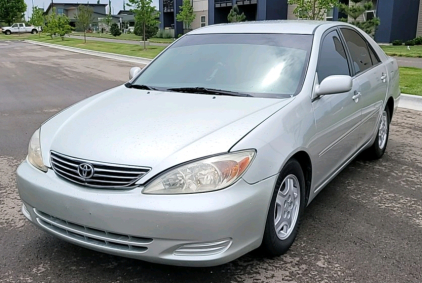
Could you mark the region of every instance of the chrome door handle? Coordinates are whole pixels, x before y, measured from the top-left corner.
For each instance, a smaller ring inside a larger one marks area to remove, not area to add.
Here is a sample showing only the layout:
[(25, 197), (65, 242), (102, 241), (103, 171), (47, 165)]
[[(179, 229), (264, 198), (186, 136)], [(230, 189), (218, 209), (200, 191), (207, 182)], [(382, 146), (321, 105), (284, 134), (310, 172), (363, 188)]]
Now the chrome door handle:
[(357, 103), (359, 100), (360, 95), (361, 97), (361, 92), (355, 91), (354, 95), (352, 97), (353, 100)]
[(382, 82), (386, 82), (387, 75), (383, 73), (380, 79), (381, 79)]

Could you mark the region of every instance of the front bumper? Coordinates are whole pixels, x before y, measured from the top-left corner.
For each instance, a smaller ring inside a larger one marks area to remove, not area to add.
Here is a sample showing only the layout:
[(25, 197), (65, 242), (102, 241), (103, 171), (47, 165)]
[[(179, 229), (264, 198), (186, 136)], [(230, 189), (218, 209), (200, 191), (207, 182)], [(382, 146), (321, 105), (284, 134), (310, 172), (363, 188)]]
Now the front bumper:
[(229, 188), (215, 192), (185, 195), (146, 195), (141, 193), (142, 187), (129, 190), (106, 190), (94, 189), (76, 185), (62, 179), (51, 170), (46, 173), (39, 171), (25, 161), (19, 166), (17, 180), (20, 196), (24, 203), (23, 212), (28, 219), (38, 227), (62, 239), (87, 248), (116, 255), (165, 264), (189, 266), (212, 266), (227, 263), (256, 248), (261, 244), (269, 205), (276, 179), (275, 176), (250, 186), (242, 179)]

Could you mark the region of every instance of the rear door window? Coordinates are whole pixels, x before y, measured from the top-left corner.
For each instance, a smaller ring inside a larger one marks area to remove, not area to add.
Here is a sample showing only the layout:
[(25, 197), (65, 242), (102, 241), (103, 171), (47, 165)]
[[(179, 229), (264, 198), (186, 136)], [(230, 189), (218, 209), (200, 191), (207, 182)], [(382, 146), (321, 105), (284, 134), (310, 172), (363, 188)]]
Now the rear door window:
[(342, 28), (341, 31), (344, 37), (352, 59), (354, 70), (354, 75), (358, 74), (365, 71), (373, 66), (369, 49), (366, 41), (356, 31), (346, 28)]

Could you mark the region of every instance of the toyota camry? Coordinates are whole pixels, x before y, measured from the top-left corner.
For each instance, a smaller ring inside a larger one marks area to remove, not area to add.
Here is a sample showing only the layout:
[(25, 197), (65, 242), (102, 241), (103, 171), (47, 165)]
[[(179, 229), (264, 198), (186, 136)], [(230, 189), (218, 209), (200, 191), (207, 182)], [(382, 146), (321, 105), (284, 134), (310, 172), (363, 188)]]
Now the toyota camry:
[(276, 21), (215, 25), (195, 30), (177, 40), (143, 69), (135, 67), (130, 70), (130, 80), (125, 84), (93, 96), (62, 111), (42, 124), (30, 140), (27, 159), (18, 168), (18, 188), (23, 203), (22, 212), (35, 226), (61, 239), (96, 251), (158, 263), (189, 266), (213, 266), (231, 261), (257, 248), (269, 256), (283, 255), (297, 237), (301, 218), (307, 206), (324, 187), (360, 153), (369, 158), (381, 158), (386, 150), (391, 122), (400, 97), (398, 67), (396, 61), (385, 54), (370, 36), (354, 26), (341, 22)]

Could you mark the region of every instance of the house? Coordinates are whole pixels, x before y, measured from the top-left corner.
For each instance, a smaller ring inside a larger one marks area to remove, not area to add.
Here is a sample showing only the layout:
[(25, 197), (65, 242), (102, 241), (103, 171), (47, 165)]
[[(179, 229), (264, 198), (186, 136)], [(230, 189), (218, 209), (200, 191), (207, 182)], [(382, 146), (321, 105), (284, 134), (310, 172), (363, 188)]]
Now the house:
[[(160, 22), (160, 29), (174, 29), (174, 35), (183, 34), (183, 23), (176, 21), (176, 15), (178, 14), (183, 3), (183, 0), (159, 0)], [(208, 25), (209, 9), (209, 0), (191, 0), (191, 5), (192, 3), (194, 13), (196, 16), (190, 28), (193, 29), (199, 28)]]
[[(244, 13), (247, 21), (251, 21), (289, 19), (297, 19), (293, 12), (296, 6), (288, 4), (288, 0), (191, 0), (195, 13), (197, 16), (195, 20), (192, 24), (192, 28), (198, 28), (210, 24), (228, 23), (227, 16), (234, 5), (238, 5), (240, 11)], [(378, 42), (389, 43), (396, 39), (405, 40), (413, 39), (417, 36), (422, 36), (422, 0), (372, 0), (374, 5), (374, 10), (366, 12), (363, 16), (367, 18), (374, 17), (379, 17), (381, 22), (375, 34), (375, 40)], [(182, 23), (176, 21), (176, 17), (182, 5), (183, 0), (159, 0), (160, 20), (161, 22), (160, 29), (175, 28), (175, 34), (183, 33), (183, 27)], [(341, 13), (337, 7), (326, 13), (326, 20), (335, 21), (348, 16)], [(339, 0), (343, 4), (350, 5), (352, 1), (346, 0)]]
[(135, 16), (133, 11), (125, 10), (120, 10), (116, 16), (119, 16), (117, 17), (121, 18), (122, 28), (131, 30), (133, 33), (133, 31), (135, 24)]
[[(94, 30), (97, 30), (105, 25), (100, 23), (107, 17), (106, 8), (107, 4), (92, 4), (90, 3), (86, 4), (80, 3), (82, 4), (76, 3), (56, 3), (52, 2), (48, 7), (44, 13), (46, 15), (50, 15), (53, 11), (53, 7), (58, 15), (66, 15), (69, 19), (69, 23), (72, 27), (76, 27), (76, 21), (75, 17), (78, 11), (78, 7), (81, 5), (90, 7), (93, 11), (93, 21), (90, 27)], [(115, 15), (111, 15), (111, 21), (120, 24), (120, 17)]]

